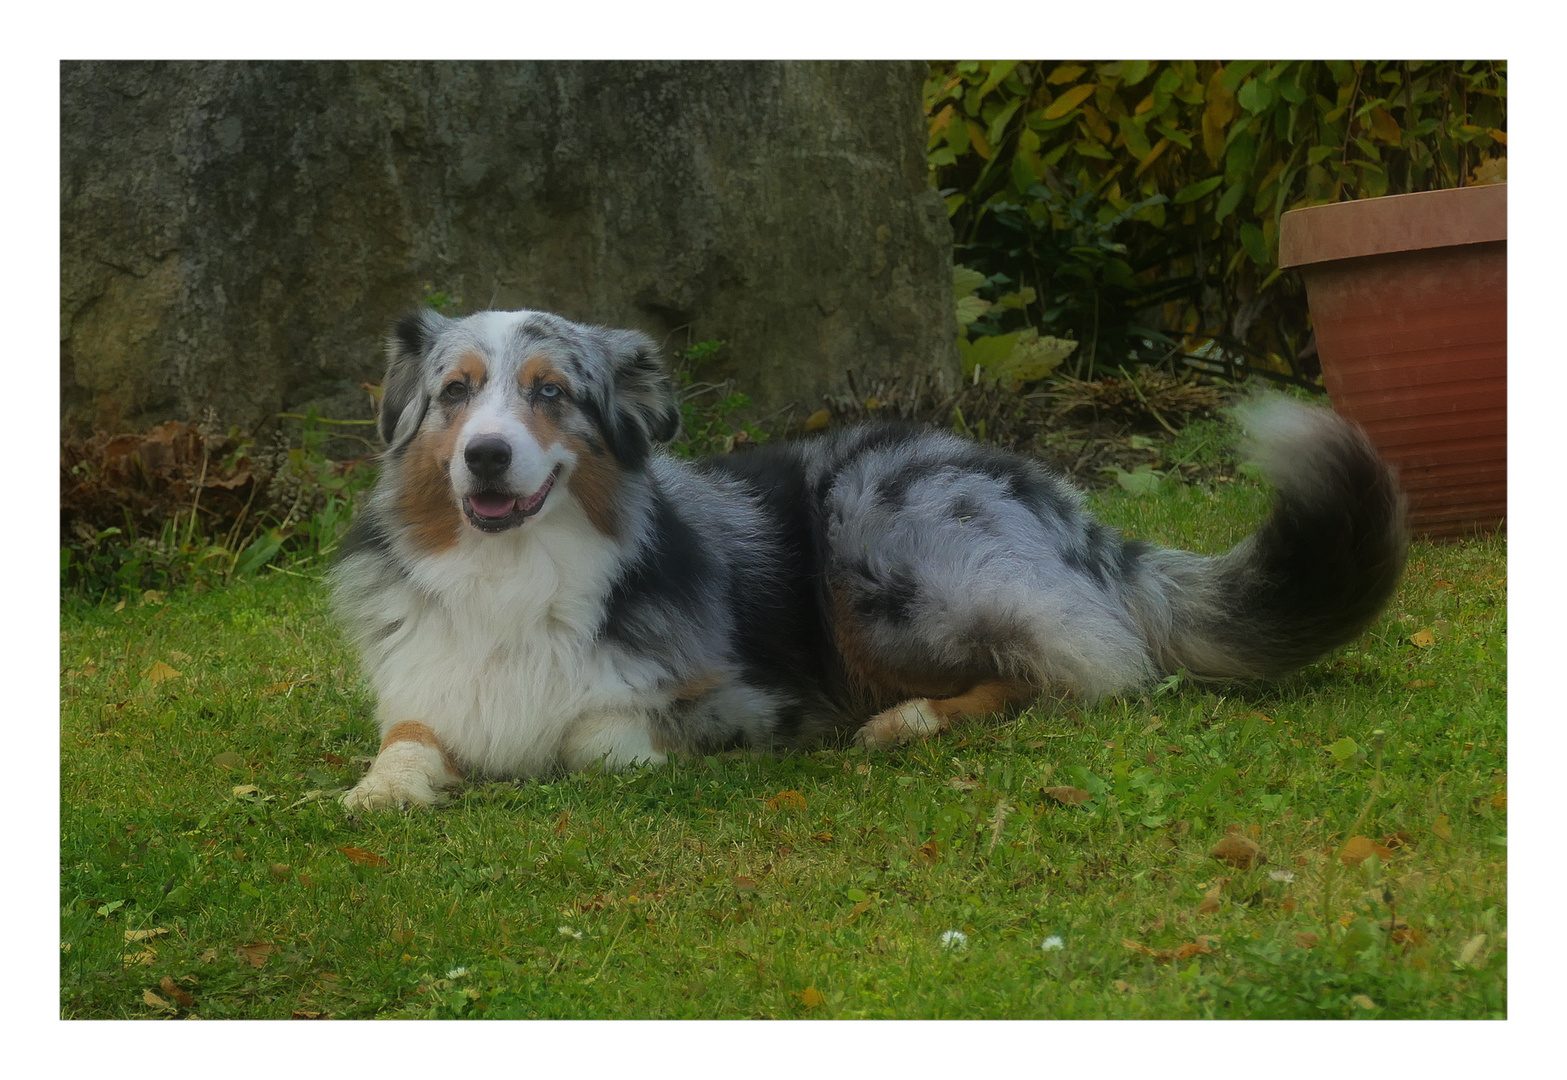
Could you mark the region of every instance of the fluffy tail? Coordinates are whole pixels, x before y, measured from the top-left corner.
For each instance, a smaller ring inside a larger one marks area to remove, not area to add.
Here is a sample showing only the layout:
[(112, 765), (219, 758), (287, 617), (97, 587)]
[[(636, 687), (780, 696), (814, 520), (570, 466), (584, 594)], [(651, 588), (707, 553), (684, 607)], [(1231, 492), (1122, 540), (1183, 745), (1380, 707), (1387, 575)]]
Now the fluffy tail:
[(1331, 412), (1273, 396), (1254, 399), (1236, 412), (1249, 437), (1242, 449), (1261, 466), (1277, 490), (1271, 515), (1261, 528), (1225, 555), (1209, 558), (1171, 550), (1146, 551), (1129, 600), (1164, 672), (1182, 669), (1199, 678), (1275, 677), (1301, 667), (1357, 637), (1385, 606), (1404, 566), (1408, 543), (1404, 498), (1393, 471), (1378, 456), (1361, 429)]

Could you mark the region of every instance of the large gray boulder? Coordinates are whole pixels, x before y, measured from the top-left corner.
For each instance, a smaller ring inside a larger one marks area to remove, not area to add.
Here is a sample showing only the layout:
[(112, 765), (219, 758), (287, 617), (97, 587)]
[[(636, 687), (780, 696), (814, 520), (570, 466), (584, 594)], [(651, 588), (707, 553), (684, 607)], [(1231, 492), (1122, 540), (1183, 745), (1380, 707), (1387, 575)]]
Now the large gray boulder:
[(924, 65), (912, 63), (141, 63), (71, 62), (62, 65), (62, 421), (68, 429), (141, 429), (165, 419), (196, 419), (207, 409), (248, 431), (307, 405), (340, 419), (370, 415), (362, 383), (381, 379), (381, 340), (391, 321), (434, 290), (462, 298), (455, 311), (536, 306), (579, 320), (644, 329), (675, 353), (694, 341), (726, 341), (721, 370), (754, 398), (758, 417), (792, 408), (802, 417), (848, 386), (924, 376), (943, 387), (956, 376), (948, 227), (942, 204), (927, 183), (919, 89)]

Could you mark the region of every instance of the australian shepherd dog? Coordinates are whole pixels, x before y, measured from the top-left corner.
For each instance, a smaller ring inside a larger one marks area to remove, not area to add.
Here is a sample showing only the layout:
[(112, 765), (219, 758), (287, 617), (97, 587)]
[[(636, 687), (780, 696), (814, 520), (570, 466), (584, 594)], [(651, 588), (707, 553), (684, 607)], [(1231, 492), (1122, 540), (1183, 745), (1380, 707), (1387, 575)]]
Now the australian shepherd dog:
[(482, 312), (456, 321), (422, 311), (394, 328), (379, 423), (386, 445), (381, 474), (334, 571), (335, 608), (358, 648), (377, 701), (381, 751), (345, 803), (361, 809), (435, 804), (465, 778), (524, 778), (596, 766), (612, 769), (738, 747), (785, 750), (840, 736), (874, 748), (938, 732), (953, 717), (995, 713), (1051, 693), (1089, 700), (1139, 690), (1177, 670), (1204, 679), (1275, 678), (1358, 636), (1389, 599), (1407, 553), (1404, 501), (1396, 480), (1358, 429), (1325, 410), (1267, 397), (1242, 408), (1251, 453), (1277, 489), (1271, 516), (1235, 549), (1213, 558), (1126, 540), (1086, 515), (1080, 494), (1042, 462), (914, 426), (871, 425), (691, 463), (660, 450), (679, 428), (677, 400), (651, 340), (637, 333), (578, 325), (545, 312)]

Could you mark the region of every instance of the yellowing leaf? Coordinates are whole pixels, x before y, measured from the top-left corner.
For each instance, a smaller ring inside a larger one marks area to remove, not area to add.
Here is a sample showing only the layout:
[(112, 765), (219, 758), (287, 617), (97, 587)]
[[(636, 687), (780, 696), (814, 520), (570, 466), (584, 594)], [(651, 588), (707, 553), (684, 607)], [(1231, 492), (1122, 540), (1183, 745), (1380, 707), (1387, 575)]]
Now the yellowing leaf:
[(1430, 630), (1420, 630), (1410, 636), (1410, 642), (1418, 648), (1430, 648), (1435, 642), (1434, 635)]
[(1375, 106), (1370, 111), (1368, 119), (1371, 132), (1379, 139), (1394, 146), (1401, 145), (1401, 133), (1397, 123), (1391, 115), (1386, 110), (1379, 106)]
[(124, 930), (124, 941), (129, 942), (140, 942), (149, 940), (170, 933), (167, 928), (158, 927), (144, 930)]
[(1431, 827), (1431, 832), (1442, 840), (1449, 842), (1453, 841), (1453, 834), (1451, 829), (1448, 815), (1442, 814), (1436, 818)]
[(171, 679), (180, 677), (181, 673), (161, 661), (157, 661), (148, 670), (145, 675), (149, 682), (156, 685)]
[(1373, 1000), (1364, 994), (1357, 994), (1352, 997), (1351, 1001), (1360, 1008), (1367, 1010), (1372, 1010), (1377, 1007)]
[(766, 800), (766, 805), (769, 810), (789, 809), (804, 810), (807, 806), (806, 800), (802, 794), (795, 790), (785, 790)]
[(1043, 117), (1047, 121), (1060, 119), (1064, 117), (1093, 94), (1097, 88), (1097, 84), (1090, 83), (1076, 86), (1066, 91), (1044, 110)]
[(808, 987), (800, 994), (803, 1005), (808, 1008), (815, 1008), (821, 1006), (825, 1000), (824, 996), (814, 987)]
[(820, 409), (808, 417), (805, 422), (805, 431), (812, 432), (825, 429), (830, 424), (830, 414), (827, 409)]
[(1048, 85), (1060, 85), (1073, 82), (1083, 75), (1087, 70), (1085, 66), (1074, 64), (1068, 64), (1055, 67), (1045, 80)]
[(149, 989), (143, 991), (143, 999), (144, 1003), (160, 1011), (172, 1012), (176, 1010), (174, 1006)]

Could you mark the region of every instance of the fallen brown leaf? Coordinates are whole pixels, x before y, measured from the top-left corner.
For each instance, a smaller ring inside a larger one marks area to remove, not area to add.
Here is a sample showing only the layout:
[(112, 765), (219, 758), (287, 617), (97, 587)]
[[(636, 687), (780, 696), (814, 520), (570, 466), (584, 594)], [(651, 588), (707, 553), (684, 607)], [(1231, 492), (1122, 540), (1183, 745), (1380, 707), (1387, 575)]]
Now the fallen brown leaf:
[(1354, 836), (1347, 841), (1339, 854), (1339, 858), (1346, 866), (1355, 867), (1374, 855), (1381, 859), (1385, 859), (1393, 853), (1390, 849), (1373, 841), (1366, 836)]
[(1066, 805), (1075, 805), (1088, 801), (1092, 795), (1086, 790), (1070, 786), (1055, 786), (1042, 789), (1044, 795)]
[(1295, 934), (1295, 942), (1298, 947), (1310, 949), (1316, 947), (1319, 943), (1319, 937), (1316, 933), (1308, 932), (1300, 932)]
[(379, 855), (360, 848), (349, 846), (339, 846), (337, 849), (355, 864), (376, 867), (383, 867), (390, 866), (389, 861)]
[(258, 968), (264, 967), (270, 956), (278, 948), (271, 942), (256, 942), (236, 947), (236, 953), (253, 967)]
[(1448, 815), (1442, 814), (1437, 816), (1431, 827), (1431, 832), (1440, 839), (1449, 842), (1453, 841), (1453, 836)]
[(143, 999), (144, 1003), (160, 1011), (167, 1012), (172, 1012), (176, 1011), (176, 1007), (149, 989), (143, 991)]
[(1228, 882), (1229, 878), (1220, 878), (1207, 890), (1197, 908), (1197, 914), (1210, 914), (1218, 910), (1221, 906), (1222, 892), (1224, 885)]
[(1235, 832), (1226, 836), (1219, 841), (1210, 852), (1211, 857), (1239, 869), (1246, 869), (1258, 864), (1266, 863), (1268, 859), (1262, 848), (1256, 841), (1240, 832)]
[(164, 976), (160, 981), (160, 989), (175, 1000), (180, 1006), (187, 1009), (193, 1007), (195, 1003), (194, 997), (190, 993), (180, 986), (169, 976)]

